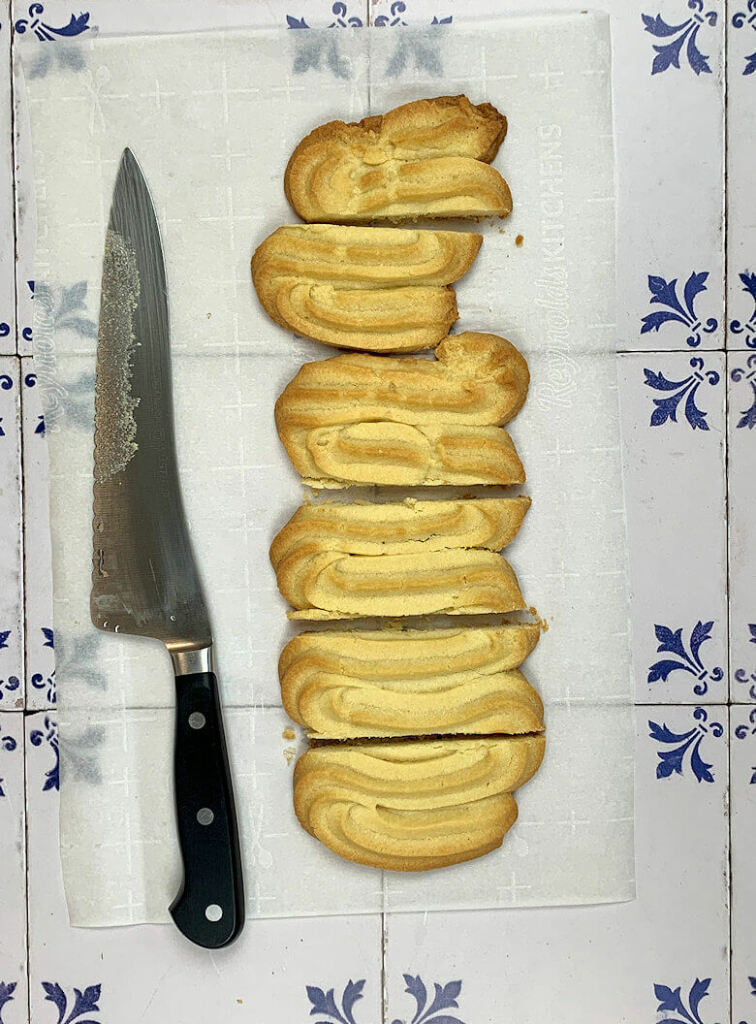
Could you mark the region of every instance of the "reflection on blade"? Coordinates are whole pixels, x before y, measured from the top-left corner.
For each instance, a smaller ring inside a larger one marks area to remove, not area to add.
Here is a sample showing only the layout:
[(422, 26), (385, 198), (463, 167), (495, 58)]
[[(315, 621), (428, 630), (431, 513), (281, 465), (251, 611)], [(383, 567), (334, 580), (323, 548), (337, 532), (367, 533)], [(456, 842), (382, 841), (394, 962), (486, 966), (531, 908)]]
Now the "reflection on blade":
[(98, 628), (155, 637), (174, 649), (204, 646), (210, 642), (210, 626), (186, 526), (176, 463), (171, 392), (169, 328), (164, 264), (157, 222), (147, 186), (132, 153), (125, 150), (116, 180), (105, 248), (95, 391), (94, 551), (91, 602), (92, 621)]

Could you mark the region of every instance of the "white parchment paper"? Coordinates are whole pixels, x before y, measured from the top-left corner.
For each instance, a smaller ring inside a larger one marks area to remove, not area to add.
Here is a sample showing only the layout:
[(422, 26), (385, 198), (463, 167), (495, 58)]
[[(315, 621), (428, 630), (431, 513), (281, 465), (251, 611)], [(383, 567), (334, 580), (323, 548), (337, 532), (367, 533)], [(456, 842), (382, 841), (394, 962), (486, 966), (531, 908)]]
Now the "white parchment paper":
[[(188, 518), (210, 605), (236, 781), (250, 914), (264, 916), (598, 902), (628, 899), (633, 896), (632, 753), (627, 581), (614, 346), (614, 186), (608, 18), (585, 14), (509, 18), (469, 28), (258, 31), (56, 42), (58, 60), (24, 69), (35, 161), (38, 235), (34, 365), (44, 391), (50, 447), (55, 631), (61, 741), (61, 852), (71, 921), (90, 926), (165, 920), (180, 874), (172, 811), (172, 677), (167, 653), (154, 642), (98, 633), (89, 622), (94, 358), (103, 241), (113, 180), (124, 145), (133, 149), (150, 183), (163, 233), (169, 287), (179, 461)], [(385, 874), (341, 861), (300, 829), (291, 802), (292, 757), (305, 743), (285, 739), (276, 668), (279, 651), (292, 631), (266, 555), (272, 537), (302, 500), (302, 488), (275, 435), (272, 404), (301, 362), (335, 353), (277, 328), (258, 307), (248, 272), (251, 252), (277, 224), (296, 221), (282, 194), (283, 169), (295, 143), (316, 125), (331, 118), (356, 119), (413, 98), (460, 92), (495, 103), (509, 118), (509, 134), (496, 162), (511, 184), (516, 210), (506, 222), (480, 225), (485, 241), (474, 269), (458, 284), (459, 328), (503, 333), (527, 355), (533, 379), (529, 401), (512, 426), (535, 504), (509, 554), (526, 596), (550, 626), (526, 668), (547, 703), (547, 756), (538, 777), (518, 794), (521, 818), (498, 853), (465, 865), (419, 876)]]

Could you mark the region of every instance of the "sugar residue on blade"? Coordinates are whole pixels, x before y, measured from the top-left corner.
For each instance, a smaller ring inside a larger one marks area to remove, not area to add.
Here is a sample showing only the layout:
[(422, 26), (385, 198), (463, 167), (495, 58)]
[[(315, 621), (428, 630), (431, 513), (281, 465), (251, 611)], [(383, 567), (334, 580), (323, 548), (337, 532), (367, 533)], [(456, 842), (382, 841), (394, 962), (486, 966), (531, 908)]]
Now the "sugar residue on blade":
[(131, 389), (133, 355), (137, 342), (134, 334), (133, 319), (140, 292), (140, 282), (134, 250), (122, 236), (109, 230), (106, 236), (103, 272), (95, 390), (95, 481), (101, 483), (123, 470), (137, 451), (135, 412), (140, 398), (134, 398)]

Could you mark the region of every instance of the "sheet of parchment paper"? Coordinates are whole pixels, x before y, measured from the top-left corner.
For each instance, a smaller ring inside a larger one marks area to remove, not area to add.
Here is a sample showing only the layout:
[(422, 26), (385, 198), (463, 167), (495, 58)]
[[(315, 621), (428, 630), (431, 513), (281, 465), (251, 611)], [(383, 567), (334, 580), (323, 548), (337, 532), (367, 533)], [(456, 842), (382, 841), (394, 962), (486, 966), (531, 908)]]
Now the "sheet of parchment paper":
[[(116, 167), (125, 144), (137, 154), (155, 198), (166, 254), (172, 333), (177, 438), (187, 514), (212, 613), (243, 836), (249, 912), (261, 916), (604, 902), (633, 896), (632, 738), (626, 557), (614, 345), (614, 190), (609, 23), (605, 15), (577, 14), (504, 19), (455, 30), (249, 31), (144, 38), (90, 38), (44, 70), (27, 66), (25, 83), (34, 149), (38, 227), (34, 366), (44, 391), (50, 445), (55, 627), (62, 769), (61, 852), (71, 921), (86, 926), (165, 920), (180, 877), (172, 807), (172, 678), (168, 656), (158, 643), (98, 633), (90, 624), (93, 375), (103, 240)], [(474, 269), (457, 285), (461, 329), (486, 330), (507, 336), (527, 355), (533, 380), (529, 400), (510, 428), (525, 464), (534, 507), (509, 552), (527, 599), (550, 624), (526, 670), (546, 701), (548, 749), (540, 774), (517, 795), (521, 817), (500, 851), (475, 862), (419, 876), (378, 872), (342, 861), (300, 830), (291, 802), (292, 761), (305, 740), (286, 740), (276, 670), (277, 654), (292, 631), (267, 558), (269, 541), (302, 500), (303, 490), (275, 435), (272, 404), (302, 361), (334, 355), (333, 350), (283, 332), (259, 308), (250, 283), (250, 253), (275, 226), (296, 220), (283, 195), (282, 174), (295, 142), (316, 125), (332, 118), (353, 120), (414, 98), (460, 92), (495, 104), (509, 119), (509, 134), (495, 162), (511, 185), (516, 209), (507, 221), (479, 225), (486, 239)]]

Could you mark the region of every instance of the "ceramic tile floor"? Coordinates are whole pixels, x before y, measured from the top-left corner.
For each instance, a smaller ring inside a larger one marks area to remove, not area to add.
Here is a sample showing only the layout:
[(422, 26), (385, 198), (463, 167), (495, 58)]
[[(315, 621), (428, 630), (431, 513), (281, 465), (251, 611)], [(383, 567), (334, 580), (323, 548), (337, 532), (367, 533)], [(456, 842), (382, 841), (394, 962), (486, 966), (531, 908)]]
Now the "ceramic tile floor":
[[(637, 712), (636, 786), (637, 899), (629, 904), (599, 907), (252, 922), (237, 947), (212, 955), (189, 948), (168, 928), (72, 930), (67, 923), (57, 847), (57, 748), (45, 480), (45, 438), (31, 355), (34, 224), (31, 167), (22, 114), (23, 82), (15, 76), (15, 183), (11, 155), (10, 45), (39, 45), (41, 60), (54, 59), (55, 29), (84, 14), (61, 0), (35, 5), (0, 0), (0, 196), (0, 1024), (109, 1024), (253, 1020), (355, 1024), (535, 1024), (539, 1022), (734, 1024), (756, 1022), (756, 940), (753, 854), (756, 836), (756, 555), (754, 445), (756, 441), (756, 270), (752, 178), (754, 152), (756, 0), (725, 4), (720, 0), (598, 0), (613, 16), (620, 195), (619, 297), (620, 383), (625, 437)], [(515, 0), (375, 0), (370, 3), (297, 0), (228, 3), (213, 5), (216, 24), (258, 23), (303, 28), (373, 22), (399, 35), (404, 25), (458, 22), (535, 6)], [(167, 0), (160, 5), (96, 0), (83, 30), (176, 30), (200, 26), (209, 15), (196, 4)], [(672, 313), (675, 300), (682, 313), (641, 334), (645, 318), (660, 310)], [(728, 213), (725, 246), (720, 183), (727, 153)], [(728, 147), (723, 146), (725, 39), (727, 44)], [(575, 7), (569, 0), (550, 0), (543, 9)]]

